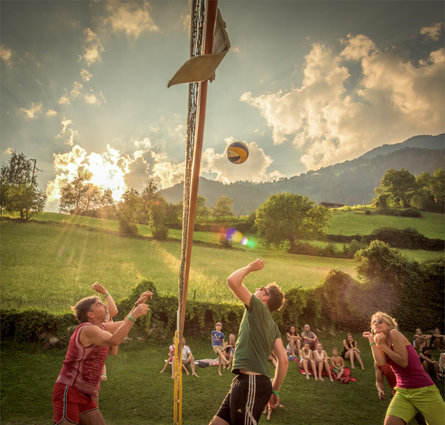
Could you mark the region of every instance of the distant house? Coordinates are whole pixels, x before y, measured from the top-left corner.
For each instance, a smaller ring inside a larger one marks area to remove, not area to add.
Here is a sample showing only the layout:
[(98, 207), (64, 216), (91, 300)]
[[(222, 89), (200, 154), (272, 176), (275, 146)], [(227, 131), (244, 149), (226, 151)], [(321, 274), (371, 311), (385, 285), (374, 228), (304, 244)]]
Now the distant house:
[(320, 202), (319, 205), (321, 205), (327, 208), (339, 208), (344, 206), (344, 204), (336, 203), (324, 202)]

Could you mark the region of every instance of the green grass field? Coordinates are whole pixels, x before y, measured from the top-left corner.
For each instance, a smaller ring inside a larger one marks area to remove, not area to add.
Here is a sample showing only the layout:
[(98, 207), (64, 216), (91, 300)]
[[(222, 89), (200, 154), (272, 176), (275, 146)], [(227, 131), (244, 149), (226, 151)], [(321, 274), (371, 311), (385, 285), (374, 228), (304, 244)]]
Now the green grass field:
[[(180, 259), (180, 243), (176, 241), (158, 242), (145, 239), (127, 238), (104, 232), (69, 225), (5, 222), (0, 225), (1, 235), (2, 279), (1, 308), (41, 308), (53, 312), (67, 311), (70, 303), (91, 293), (90, 286), (96, 280), (102, 282), (118, 300), (127, 296), (131, 288), (144, 279), (153, 281), (161, 295), (177, 295), (177, 283)], [(269, 281), (278, 281), (284, 290), (297, 286), (312, 287), (321, 283), (330, 269), (337, 268), (354, 275), (354, 265), (353, 260), (293, 255), (277, 251), (224, 249), (197, 245), (193, 247), (189, 288), (189, 297), (202, 301), (235, 301), (224, 281), (231, 272), (260, 256), (265, 260), (266, 266), (263, 271), (248, 278), (246, 283), (251, 288)]]
[[(345, 384), (307, 380), (299, 373), (296, 362), (290, 362), (287, 375), (281, 390), (281, 401), (284, 407), (273, 412), (271, 424), (280, 425), (370, 425), (383, 424), (386, 409), (389, 402), (390, 389), (386, 384), (386, 400), (378, 401), (369, 347), (357, 333), (355, 337), (362, 352), (365, 370), (353, 369), (352, 374), (358, 381)], [(129, 346), (121, 347), (118, 357), (109, 357), (107, 364), (108, 381), (101, 384), (100, 407), (108, 425), (164, 425), (172, 423), (173, 399), (173, 382), (168, 371), (160, 376), (159, 372), (167, 353), (168, 341), (161, 345), (150, 342), (141, 344), (133, 343)], [(2, 348), (2, 367), (1, 374), (2, 424), (40, 425), (52, 423), (52, 387), (61, 367), (65, 351), (34, 351), (19, 349), (4, 344)], [(196, 368), (200, 378), (183, 376), (183, 425), (208, 424), (228, 390), (233, 375), (228, 371), (223, 371), (223, 377), (218, 376), (216, 367)], [(190, 339), (188, 342), (196, 359), (214, 357), (209, 343)], [(319, 334), (320, 339), (330, 354), (333, 346), (340, 347), (345, 334), (340, 334), (336, 337)], [(260, 423), (267, 423), (264, 416)], [(274, 368), (270, 365), (271, 374)]]
[(380, 227), (391, 227), (399, 229), (414, 228), (420, 233), (429, 238), (445, 239), (445, 220), (443, 214), (423, 212), (421, 218), (400, 217), (381, 215), (367, 215), (362, 211), (356, 212), (335, 212), (331, 218), (328, 234), (353, 235), (357, 234), (362, 235), (367, 235), (372, 233), (372, 231)]

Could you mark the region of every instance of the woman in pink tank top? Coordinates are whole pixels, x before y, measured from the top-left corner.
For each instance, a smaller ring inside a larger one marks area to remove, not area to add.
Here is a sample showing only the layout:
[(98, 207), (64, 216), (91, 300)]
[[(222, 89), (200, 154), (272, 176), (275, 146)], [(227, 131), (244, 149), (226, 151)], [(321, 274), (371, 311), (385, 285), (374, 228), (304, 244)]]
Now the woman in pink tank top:
[(413, 417), (420, 411), (429, 425), (445, 425), (445, 404), (439, 391), (430, 377), (424, 370), (414, 348), (403, 334), (397, 330), (397, 323), (394, 318), (382, 312), (376, 312), (371, 319), (371, 332), (364, 332), (363, 336), (369, 340), (374, 360), (378, 366), (389, 365), (396, 376), (395, 394), (386, 412), (385, 425), (406, 425)]

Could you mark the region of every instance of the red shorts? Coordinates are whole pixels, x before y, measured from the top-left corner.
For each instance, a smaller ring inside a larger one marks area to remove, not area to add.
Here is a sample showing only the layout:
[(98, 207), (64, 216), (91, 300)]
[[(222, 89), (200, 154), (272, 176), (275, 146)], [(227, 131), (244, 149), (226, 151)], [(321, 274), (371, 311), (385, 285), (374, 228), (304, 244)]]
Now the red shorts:
[(95, 401), (93, 401), (92, 397), (80, 392), (74, 388), (67, 385), (55, 383), (53, 390), (53, 400), (54, 420), (54, 424), (60, 423), (64, 418), (73, 423), (78, 424), (79, 422), (79, 415), (83, 413), (97, 409), (98, 407)]

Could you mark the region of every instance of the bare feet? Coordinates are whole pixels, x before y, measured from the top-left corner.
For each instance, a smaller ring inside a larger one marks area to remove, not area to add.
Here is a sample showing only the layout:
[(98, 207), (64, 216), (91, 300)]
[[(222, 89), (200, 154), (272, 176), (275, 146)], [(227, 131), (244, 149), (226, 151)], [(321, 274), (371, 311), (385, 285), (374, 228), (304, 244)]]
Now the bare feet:
[(309, 380), (310, 379), (309, 374), (306, 374), (306, 379)]
[(324, 380), (320, 375), (319, 380), (324, 381)]
[(192, 373), (192, 375), (199, 378), (199, 375), (195, 372), (196, 373)]
[(220, 370), (218, 370), (219, 375), (222, 376), (222, 374)]

